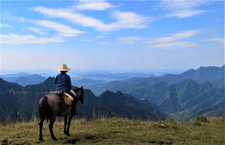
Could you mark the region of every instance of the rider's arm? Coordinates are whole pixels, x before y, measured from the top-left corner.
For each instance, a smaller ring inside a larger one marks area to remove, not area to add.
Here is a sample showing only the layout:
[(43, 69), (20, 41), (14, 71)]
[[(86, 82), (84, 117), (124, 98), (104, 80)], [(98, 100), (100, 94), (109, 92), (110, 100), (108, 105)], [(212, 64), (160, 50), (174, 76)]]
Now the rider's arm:
[(68, 86), (71, 91), (71, 80), (69, 75), (68, 80)]
[(54, 84), (56, 84), (58, 80), (58, 75), (57, 75), (54, 81)]

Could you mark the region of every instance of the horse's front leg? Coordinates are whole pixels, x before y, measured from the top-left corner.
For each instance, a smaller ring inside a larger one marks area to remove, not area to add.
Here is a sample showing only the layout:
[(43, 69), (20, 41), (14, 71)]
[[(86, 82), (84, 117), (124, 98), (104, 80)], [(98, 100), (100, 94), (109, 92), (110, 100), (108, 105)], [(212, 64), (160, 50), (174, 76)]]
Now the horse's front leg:
[(65, 116), (64, 119), (64, 134), (67, 134), (66, 128), (67, 122), (67, 116)]
[(70, 115), (69, 117), (67, 129), (67, 133), (66, 133), (69, 137), (70, 135), (69, 131), (71, 120), (72, 120), (72, 116)]

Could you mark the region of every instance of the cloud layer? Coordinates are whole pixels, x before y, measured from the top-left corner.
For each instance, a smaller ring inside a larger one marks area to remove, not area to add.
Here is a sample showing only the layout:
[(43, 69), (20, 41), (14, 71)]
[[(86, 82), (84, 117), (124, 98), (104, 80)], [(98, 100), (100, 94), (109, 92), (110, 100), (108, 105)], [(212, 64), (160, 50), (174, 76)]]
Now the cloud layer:
[(98, 31), (110, 31), (122, 29), (137, 29), (146, 28), (148, 23), (154, 20), (152, 19), (154, 18), (147, 17), (137, 14), (133, 12), (128, 12), (114, 11), (112, 14), (112, 15), (117, 21), (113, 23), (109, 24), (107, 24), (103, 22), (100, 20), (78, 13), (72, 12), (68, 10), (64, 9), (52, 9), (39, 6), (41, 7), (35, 7), (30, 10), (32, 10), (36, 12), (39, 12), (45, 15), (46, 16), (53, 18), (60, 18), (65, 19), (75, 24), (86, 27), (90, 27), (93, 28)]
[(181, 41), (181, 40), (192, 37), (193, 36), (197, 35), (203, 32), (203, 30), (187, 30), (189, 31), (184, 31), (177, 33), (172, 34), (167, 36), (168, 37), (161, 37), (153, 39), (148, 38), (134, 37), (129, 37), (119, 38), (118, 41), (119, 43), (126, 44), (133, 44), (138, 42), (142, 44), (146, 47), (151, 48), (157, 48), (172, 49), (187, 48), (197, 46), (197, 43), (193, 42), (185, 41)]
[(54, 43), (58, 42), (57, 43), (65, 42), (66, 41), (59, 37), (38, 37), (31, 35), (18, 35), (11, 33), (13, 34), (4, 35), (0, 35), (0, 43), (3, 44), (9, 44), (13, 45), (22, 44), (41, 44)]

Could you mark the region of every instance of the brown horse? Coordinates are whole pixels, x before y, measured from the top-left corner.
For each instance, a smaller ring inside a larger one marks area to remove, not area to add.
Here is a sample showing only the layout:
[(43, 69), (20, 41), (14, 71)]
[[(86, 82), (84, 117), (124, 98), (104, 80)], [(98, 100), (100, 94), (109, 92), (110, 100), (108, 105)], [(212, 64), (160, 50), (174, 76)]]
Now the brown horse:
[[(64, 133), (70, 137), (69, 130), (72, 117), (76, 114), (77, 103), (79, 103), (79, 101), (82, 105), (84, 102), (84, 97), (83, 86), (80, 87), (82, 88), (77, 88), (73, 91), (77, 94), (77, 98), (74, 98), (74, 102), (73, 100), (72, 105), (69, 106), (65, 104), (62, 98), (62, 94), (60, 95), (61, 94), (50, 93), (42, 97), (39, 102), (39, 110), (40, 120), (39, 125), (40, 131), (39, 140), (43, 140), (42, 136), (42, 132), (43, 122), (45, 119), (50, 120), (49, 127), (50, 132), (52, 140), (57, 140), (57, 139), (54, 135), (52, 128), (57, 116), (62, 117), (64, 117)], [(67, 117), (68, 119), (68, 125), (66, 129), (67, 121)]]

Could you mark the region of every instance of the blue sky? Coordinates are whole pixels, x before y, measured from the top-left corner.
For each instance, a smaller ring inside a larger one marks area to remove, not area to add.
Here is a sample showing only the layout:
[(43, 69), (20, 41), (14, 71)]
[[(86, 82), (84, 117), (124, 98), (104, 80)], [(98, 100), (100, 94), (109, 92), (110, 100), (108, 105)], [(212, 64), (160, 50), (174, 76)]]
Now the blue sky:
[(38, 1), (24, 1), (18, 0), (11, 1), (1, 0), (1, 15), (0, 20), (1, 36), (1, 71), (14, 70), (32, 70), (57, 69), (64, 63), (74, 70), (83, 69), (87, 70), (110, 69), (122, 70), (131, 69), (182, 69), (197, 68), (200, 66), (222, 66), (224, 63), (224, 1), (202, 0), (180, 0), (174, 1), (170, 0), (152, 1), (143, 0), (133, 1), (105, 1), (101, 0), (93, 1), (76, 0), (64, 1), (60, 0)]

